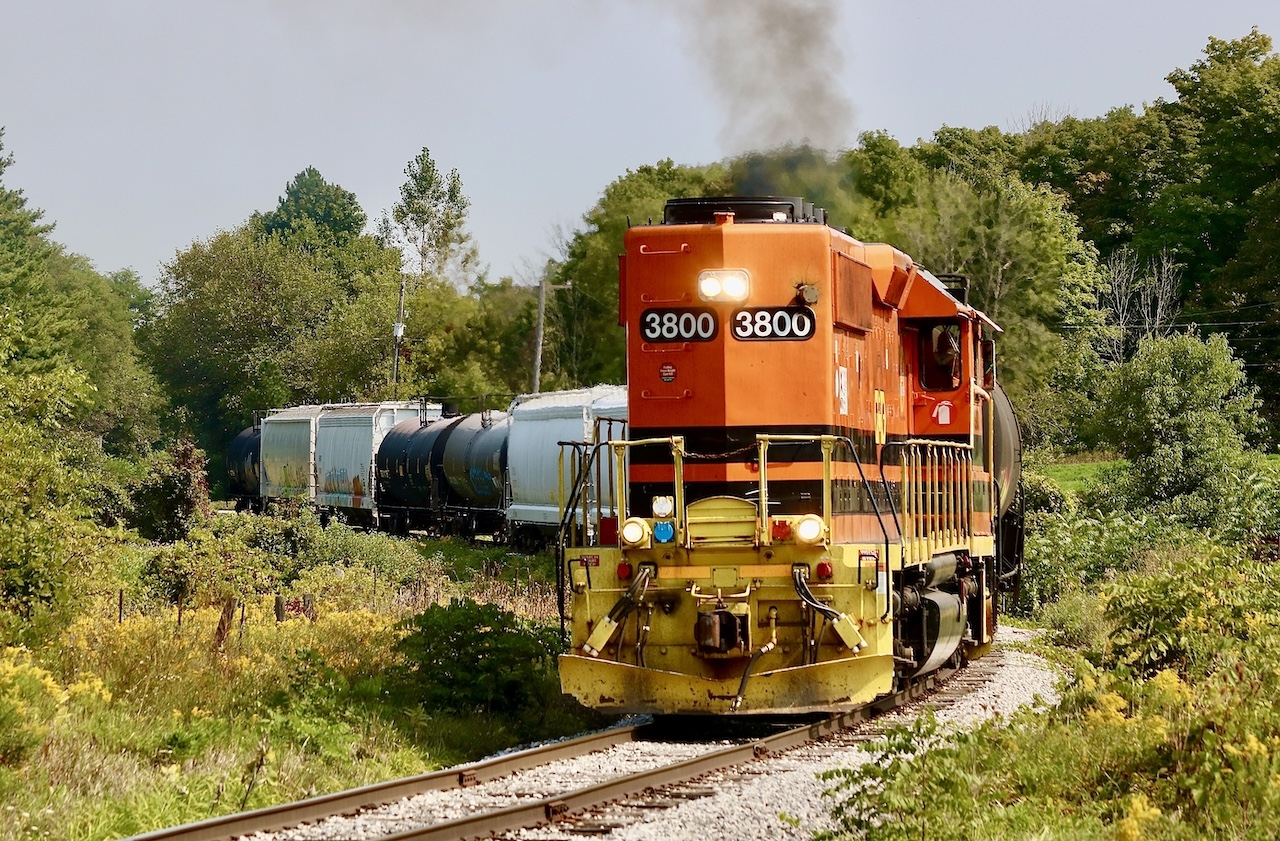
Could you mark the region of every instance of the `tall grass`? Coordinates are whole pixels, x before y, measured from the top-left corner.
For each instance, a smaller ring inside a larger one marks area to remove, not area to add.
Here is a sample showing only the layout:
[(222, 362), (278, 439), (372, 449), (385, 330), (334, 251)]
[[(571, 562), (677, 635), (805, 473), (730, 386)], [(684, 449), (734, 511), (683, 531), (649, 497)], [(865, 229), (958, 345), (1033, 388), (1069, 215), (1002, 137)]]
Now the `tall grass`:
[[(179, 544), (141, 547), (120, 569), (127, 614), (119, 619), (119, 593), (105, 594), (64, 630), (34, 649), (0, 648), (0, 841), (49, 837), (96, 841), (424, 771), (489, 753), (530, 737), (529, 727), (480, 715), (426, 708), (405, 686), (405, 658), (395, 649), (408, 617), (464, 597), (490, 603), (544, 626), (556, 619), (550, 561), (449, 541), (404, 541), (336, 526), (323, 530), (304, 512), (291, 520), (225, 515)], [(582, 725), (571, 713), (548, 719), (537, 737), (560, 735)], [(277, 595), (288, 607), (284, 622), (274, 618)], [(177, 605), (166, 599), (174, 592), (184, 594), (180, 623)], [(227, 626), (222, 606), (227, 598), (236, 607)], [(301, 614), (304, 597), (314, 606), (311, 619)]]
[(402, 725), (400, 711), (383, 703), (383, 675), (396, 662), (391, 647), (398, 635), (393, 617), (364, 611), (323, 613), (316, 620), (248, 621), (218, 648), (214, 643), (221, 611), (203, 608), (186, 613), (179, 628), (175, 615), (127, 617), (122, 623), (103, 615), (82, 618), (39, 653), (5, 648), (0, 671), (0, 697), (19, 699), (9, 705), (5, 731), (39, 738), (24, 751), (5, 751), (0, 760), (0, 790), (7, 807), (0, 815), (0, 838), (106, 838), (426, 769), (434, 764), (429, 740)]

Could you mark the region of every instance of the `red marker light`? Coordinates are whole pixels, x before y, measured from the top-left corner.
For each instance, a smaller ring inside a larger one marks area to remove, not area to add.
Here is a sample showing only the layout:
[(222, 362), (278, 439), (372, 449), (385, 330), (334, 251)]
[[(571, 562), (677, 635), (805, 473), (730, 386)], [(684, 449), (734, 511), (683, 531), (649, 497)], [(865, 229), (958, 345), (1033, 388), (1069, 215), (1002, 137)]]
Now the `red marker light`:
[(776, 541), (789, 540), (792, 535), (792, 527), (790, 522), (786, 520), (773, 520), (771, 529), (772, 539)]
[(830, 579), (833, 575), (833, 567), (831, 563), (827, 561), (822, 561), (817, 564), (816, 572), (819, 579)]
[(617, 576), (619, 580), (628, 580), (632, 577), (633, 571), (632, 565), (626, 561), (621, 561), (617, 567)]

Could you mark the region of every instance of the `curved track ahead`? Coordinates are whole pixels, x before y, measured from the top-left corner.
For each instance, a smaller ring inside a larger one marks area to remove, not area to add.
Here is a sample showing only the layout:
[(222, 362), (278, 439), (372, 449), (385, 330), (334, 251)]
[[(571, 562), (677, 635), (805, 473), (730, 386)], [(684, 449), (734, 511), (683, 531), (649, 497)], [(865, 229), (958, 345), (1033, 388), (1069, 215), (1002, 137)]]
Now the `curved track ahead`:
[[(551, 822), (625, 798), (690, 781), (714, 771), (750, 762), (862, 725), (876, 715), (897, 708), (942, 688), (947, 695), (961, 695), (987, 680), (980, 660), (954, 688), (943, 686), (957, 671), (947, 669), (929, 676), (901, 692), (880, 699), (870, 705), (761, 738), (746, 741), (652, 769), (613, 778), (575, 790), (559, 791), (514, 805), (376, 837), (395, 841), (476, 838)], [(623, 727), (423, 775), (378, 784), (135, 836), (131, 841), (215, 841), (313, 823), (334, 815), (350, 815), (427, 792), (474, 786), (515, 773), (632, 742), (646, 741), (658, 735), (657, 724)]]

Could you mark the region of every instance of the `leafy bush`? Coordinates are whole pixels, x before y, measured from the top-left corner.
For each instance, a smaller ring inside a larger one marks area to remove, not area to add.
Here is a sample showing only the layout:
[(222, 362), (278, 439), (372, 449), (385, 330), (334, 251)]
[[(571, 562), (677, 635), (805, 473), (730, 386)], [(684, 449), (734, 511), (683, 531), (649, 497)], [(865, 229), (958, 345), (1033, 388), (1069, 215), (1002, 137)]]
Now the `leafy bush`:
[(1058, 707), (1045, 714), (1020, 713), (1007, 722), (991, 722), (972, 733), (940, 738), (927, 723), (892, 734), (885, 744), (871, 747), (874, 764), (830, 774), (842, 831), (867, 839), (1058, 838), (1182, 839), (1275, 837), (1274, 816), (1280, 812), (1280, 711), (1274, 703), (1280, 684), (1280, 567), (1251, 560), (1242, 547), (1224, 545), (1202, 535), (1185, 535), (1185, 542), (1144, 554), (1134, 569), (1118, 574), (1101, 588), (1102, 634), (1097, 633), (1098, 605), (1090, 603), (1089, 590), (1073, 590), (1052, 610), (1089, 612), (1088, 631), (1077, 636), (1085, 654), (1071, 665), (1074, 675)]
[(557, 629), (533, 624), (491, 604), (479, 604), (468, 599), (452, 600), (448, 606), (433, 606), (403, 623), (408, 633), (396, 646), (409, 663), (402, 677), (426, 708), (464, 713), (479, 712), (513, 714), (525, 713), (543, 707), (559, 694), (554, 658), (563, 648)]
[(1077, 650), (1101, 650), (1111, 627), (1104, 616), (1102, 605), (1095, 590), (1069, 584), (1057, 597), (1040, 608), (1037, 618), (1046, 630), (1047, 640), (1051, 644)]
[(324, 535), (318, 517), (311, 508), (288, 502), (270, 506), (266, 515), (262, 516), (245, 513), (214, 518), (208, 525), (208, 530), (219, 538), (236, 540), (251, 548), (295, 560), (294, 568), (304, 565), (314, 552), (314, 548)]
[(1074, 508), (1074, 500), (1064, 492), (1059, 485), (1046, 475), (1031, 471), (1024, 471), (1022, 477), (1022, 486), (1024, 497), (1025, 510), (1027, 514), (1040, 513), (1067, 513)]
[(1249, 385), (1243, 368), (1220, 333), (1205, 341), (1185, 334), (1142, 340), (1132, 360), (1110, 369), (1099, 391), (1097, 418), (1100, 438), (1129, 460), (1134, 500), (1159, 501), (1194, 492), (1213, 482), (1238, 465), (1246, 440), (1258, 436), (1262, 424), (1256, 414), (1256, 387)]
[(282, 577), (281, 566), (287, 566), (289, 558), (246, 546), (235, 538), (224, 539), (202, 529), (191, 533), (190, 539), (151, 548), (141, 573), (141, 581), (144, 589), (161, 602), (173, 605), (183, 603), (190, 607), (200, 607), (218, 603), (227, 598), (247, 599), (255, 595), (274, 591)]
[(305, 566), (359, 567), (364, 568), (380, 579), (401, 586), (419, 582), (426, 578), (442, 575), (445, 569), (438, 559), (420, 550), (417, 543), (378, 533), (358, 531), (341, 524), (332, 524), (320, 533), (301, 558)]
[(55, 627), (69, 616), (103, 561), (103, 545), (113, 542), (89, 520), (81, 502), (81, 477), (72, 465), (59, 433), (59, 425), (88, 393), (86, 378), (68, 367), (47, 373), (22, 373), (23, 366), (14, 364), (15, 351), (25, 339), (20, 321), (8, 306), (0, 306), (0, 575), (0, 644), (19, 641), (35, 643), (47, 625)]
[(1165, 497), (1152, 498), (1144, 488), (1143, 480), (1132, 464), (1120, 463), (1107, 468), (1083, 491), (1082, 502), (1086, 507), (1103, 512), (1143, 510), (1155, 516), (1175, 521), (1188, 528), (1208, 531), (1229, 542), (1256, 542), (1280, 533), (1280, 469), (1255, 453), (1243, 452), (1225, 452), (1222, 462), (1200, 478), (1198, 485), (1187, 492)]
[(1103, 514), (1075, 512), (1029, 515), (1021, 592), (1016, 610), (1030, 612), (1057, 599), (1060, 594), (1072, 588), (1091, 588), (1112, 573), (1136, 568), (1146, 554), (1159, 545), (1177, 546), (1198, 538), (1175, 521), (1153, 514), (1120, 512)]
[(183, 539), (197, 526), (207, 521), (211, 514), (206, 476), (206, 458), (191, 441), (179, 441), (167, 449), (153, 455), (147, 462), (141, 475), (130, 489), (130, 509), (126, 515), (126, 522), (146, 539), (169, 543)]
[(1145, 678), (1169, 668), (1183, 675), (1203, 676), (1232, 662), (1237, 656), (1275, 638), (1274, 628), (1280, 623), (1274, 600), (1280, 595), (1280, 572), (1275, 567), (1250, 561), (1241, 550), (1203, 539), (1177, 549), (1151, 555), (1149, 568), (1120, 577), (1103, 587), (1104, 616), (1112, 625), (1105, 663), (1126, 668)]

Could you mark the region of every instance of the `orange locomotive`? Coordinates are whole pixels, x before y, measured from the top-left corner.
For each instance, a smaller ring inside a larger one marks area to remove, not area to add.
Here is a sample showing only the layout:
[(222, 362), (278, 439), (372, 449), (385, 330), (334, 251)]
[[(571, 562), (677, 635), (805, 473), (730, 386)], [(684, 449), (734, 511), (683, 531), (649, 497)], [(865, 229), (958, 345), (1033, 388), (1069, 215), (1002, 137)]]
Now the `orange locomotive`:
[(834, 708), (866, 702), (944, 663), (985, 652), (995, 631), (999, 594), (1017, 578), (1022, 528), (1017, 508), (1018, 434), (1011, 408), (995, 382), (994, 323), (965, 303), (963, 287), (945, 284), (889, 245), (861, 243), (825, 224), (825, 214), (799, 198), (671, 199), (662, 224), (630, 228), (620, 266), (620, 320), (627, 330), (629, 436), (598, 451), (611, 470), (583, 470), (582, 477), (615, 475), (613, 507), (600, 509), (600, 525), (563, 552), (572, 651), (561, 658), (562, 688), (588, 706), (634, 713), (772, 713)]

